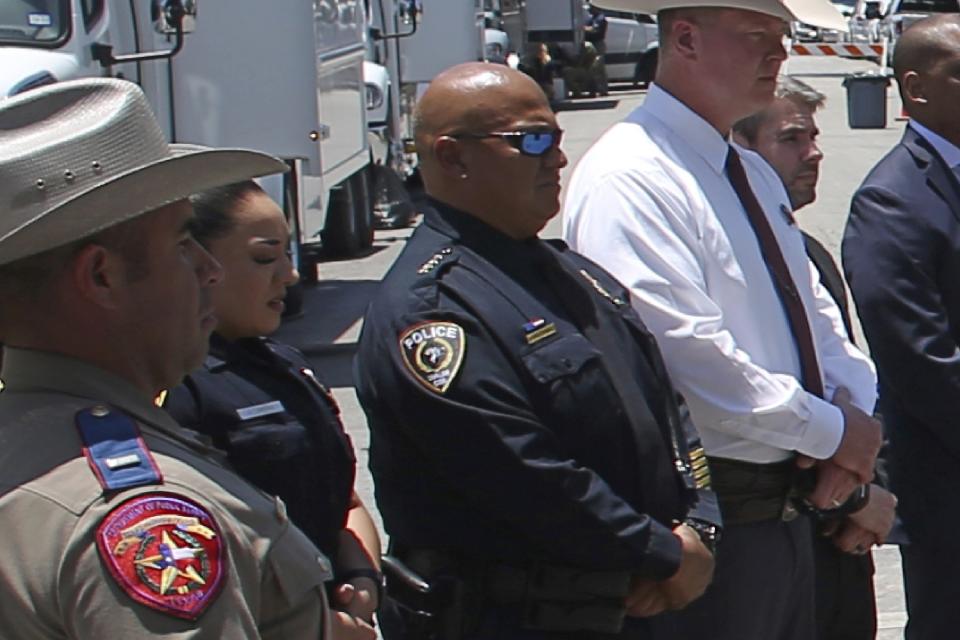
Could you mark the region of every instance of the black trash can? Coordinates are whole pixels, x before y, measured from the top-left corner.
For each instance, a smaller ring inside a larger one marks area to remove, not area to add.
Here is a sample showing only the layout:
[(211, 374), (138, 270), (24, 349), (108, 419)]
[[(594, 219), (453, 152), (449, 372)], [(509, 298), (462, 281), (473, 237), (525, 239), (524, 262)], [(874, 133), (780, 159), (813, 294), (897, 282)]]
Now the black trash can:
[(847, 91), (847, 100), (848, 122), (850, 128), (885, 128), (887, 119), (886, 96), (886, 90), (890, 83), (889, 76), (873, 73), (860, 73), (847, 76), (842, 82)]

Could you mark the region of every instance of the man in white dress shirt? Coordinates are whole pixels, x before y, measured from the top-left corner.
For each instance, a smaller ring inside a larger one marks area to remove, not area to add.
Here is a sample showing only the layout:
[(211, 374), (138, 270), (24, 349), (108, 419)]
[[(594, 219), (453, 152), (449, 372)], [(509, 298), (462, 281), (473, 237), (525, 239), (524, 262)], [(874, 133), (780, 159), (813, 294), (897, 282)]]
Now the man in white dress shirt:
[(806, 256), (782, 180), (763, 159), (728, 142), (732, 123), (765, 107), (773, 98), (778, 71), (786, 55), (783, 40), (789, 20), (842, 28), (841, 16), (824, 0), (713, 0), (711, 7), (691, 6), (696, 0), (619, 0), (617, 6), (636, 11), (657, 10), (661, 35), (660, 66), (644, 105), (606, 133), (587, 153), (574, 173), (565, 204), (564, 235), (573, 248), (602, 264), (631, 290), (637, 310), (657, 337), (673, 379), (687, 399), (709, 456), (725, 522), (714, 582), (700, 601), (660, 622), (677, 637), (741, 640), (810, 640), (814, 637), (812, 548), (808, 516), (794, 506), (824, 509), (844, 508), (859, 485), (869, 482), (880, 443), (880, 426), (870, 416), (876, 400), (876, 378), (871, 362), (848, 341), (836, 304), (822, 288)]

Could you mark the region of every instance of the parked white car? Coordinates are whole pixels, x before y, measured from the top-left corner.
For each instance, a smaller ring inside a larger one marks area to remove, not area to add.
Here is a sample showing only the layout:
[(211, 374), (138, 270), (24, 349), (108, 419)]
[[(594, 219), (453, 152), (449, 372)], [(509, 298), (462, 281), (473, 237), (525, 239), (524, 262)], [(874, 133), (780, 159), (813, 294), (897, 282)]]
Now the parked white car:
[(880, 36), (888, 41), (888, 47), (891, 54), (900, 35), (913, 23), (935, 13), (960, 13), (960, 3), (956, 0), (892, 0), (885, 15), (880, 22)]
[(609, 81), (623, 81), (639, 83), (647, 83), (652, 81), (656, 66), (658, 47), (658, 33), (655, 17), (648, 14), (603, 10), (607, 20), (605, 67)]

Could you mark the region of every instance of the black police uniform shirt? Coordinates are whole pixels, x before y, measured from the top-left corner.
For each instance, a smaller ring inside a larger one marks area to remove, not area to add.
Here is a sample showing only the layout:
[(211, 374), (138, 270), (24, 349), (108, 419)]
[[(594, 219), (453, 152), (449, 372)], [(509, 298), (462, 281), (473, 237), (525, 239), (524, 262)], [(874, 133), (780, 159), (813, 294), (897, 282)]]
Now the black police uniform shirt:
[(355, 459), (351, 442), (338, 417), (339, 410), (330, 392), (317, 377), (299, 350), (265, 338), (250, 338), (229, 342), (215, 333), (211, 338), (210, 353), (202, 368), (190, 374), (183, 383), (168, 393), (163, 407), (182, 425), (208, 435), (217, 447), (225, 451), (231, 464), (239, 474), (268, 493), (279, 496), (286, 504), (288, 515), (329, 558), (336, 558), (340, 530), (345, 526), (354, 484)]
[[(696, 495), (675, 464), (689, 468), (686, 446), (694, 431), (668, 380), (653, 339), (630, 307), (627, 292), (600, 267), (564, 248), (557, 251), (538, 239), (515, 241), (469, 215), (433, 201), (366, 313), (357, 359), (357, 390), (371, 429), (370, 465), (375, 479), (378, 506), (395, 548), (438, 548), (476, 560), (521, 563), (537, 560), (600, 570), (625, 570), (660, 580), (676, 572), (681, 549), (670, 528), (683, 519)], [(619, 383), (648, 419), (634, 426), (596, 347), (579, 330), (560, 296), (572, 297), (585, 309), (594, 308), (596, 327), (616, 345), (631, 371)], [(551, 268), (571, 286), (559, 293), (543, 276)]]

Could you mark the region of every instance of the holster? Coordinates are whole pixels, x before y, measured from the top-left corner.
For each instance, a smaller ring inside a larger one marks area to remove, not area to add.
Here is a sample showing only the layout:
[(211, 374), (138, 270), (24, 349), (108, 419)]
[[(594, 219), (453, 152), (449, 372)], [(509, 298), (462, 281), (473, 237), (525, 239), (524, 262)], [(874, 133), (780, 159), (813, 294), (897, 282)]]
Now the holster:
[(381, 569), (385, 578), (385, 593), (396, 605), (395, 611), (404, 630), (404, 640), (457, 640), (462, 636), (464, 587), (462, 581), (450, 575), (437, 575), (429, 580), (395, 556), (386, 555), (381, 558)]

